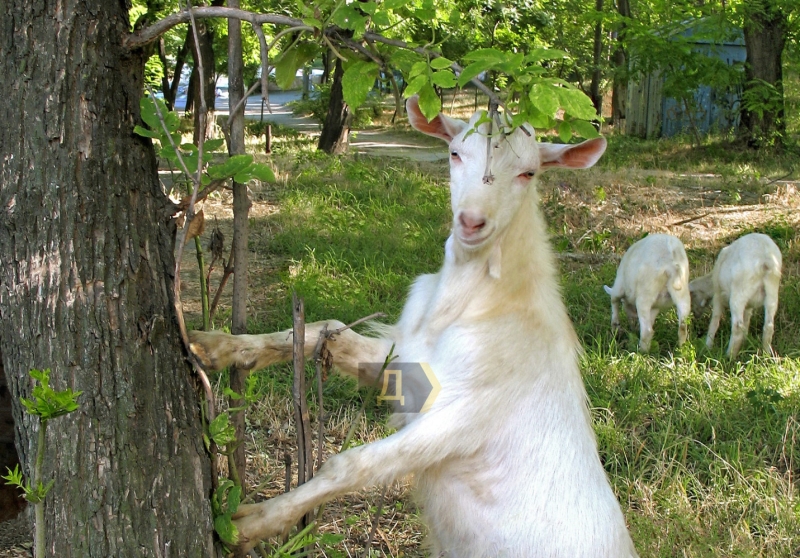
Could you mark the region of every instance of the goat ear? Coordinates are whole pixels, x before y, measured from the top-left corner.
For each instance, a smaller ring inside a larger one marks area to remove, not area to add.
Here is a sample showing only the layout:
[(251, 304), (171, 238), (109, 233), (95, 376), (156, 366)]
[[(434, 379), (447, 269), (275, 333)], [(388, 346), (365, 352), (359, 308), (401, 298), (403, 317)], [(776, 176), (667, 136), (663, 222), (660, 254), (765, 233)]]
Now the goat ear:
[(408, 99), (406, 105), (409, 122), (415, 129), (425, 134), (442, 139), (449, 143), (457, 135), (467, 126), (466, 122), (448, 117), (440, 113), (429, 122), (419, 109), (418, 96), (414, 95)]
[(601, 137), (585, 141), (579, 144), (572, 145), (545, 143), (539, 143), (539, 151), (541, 163), (541, 168), (559, 167), (566, 168), (588, 168), (594, 165), (599, 159), (605, 151), (607, 144), (605, 138)]

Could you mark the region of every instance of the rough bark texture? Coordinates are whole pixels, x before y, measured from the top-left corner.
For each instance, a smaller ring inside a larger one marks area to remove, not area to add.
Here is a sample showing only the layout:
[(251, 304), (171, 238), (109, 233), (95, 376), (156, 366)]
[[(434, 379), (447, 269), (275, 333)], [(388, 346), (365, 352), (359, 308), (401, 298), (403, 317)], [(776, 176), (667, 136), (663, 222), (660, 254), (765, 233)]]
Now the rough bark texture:
[(343, 98), (342, 87), (342, 77), (344, 73), (341, 60), (336, 58), (335, 67), (331, 89), (329, 107), (318, 144), (318, 149), (330, 154), (340, 154), (345, 152), (348, 146), (349, 124), (349, 109)]
[(56, 483), (46, 502), (47, 555), (55, 557), (162, 556), (214, 556), (209, 498), (211, 487), (210, 460), (203, 447), (199, 408), (190, 369), (186, 364), (171, 301), (173, 234), (169, 227), (169, 203), (157, 181), (155, 156), (149, 140), (133, 135), (142, 89), (143, 57), (122, 51), (122, 40), (129, 27), (126, 3), (94, 0), (79, 2), (8, 0), (0, 28), (0, 118), (0, 341), (0, 353), (14, 404), (18, 450), (25, 472), (30, 473), (35, 452), (37, 423), (23, 412), (18, 397), (31, 395), (30, 368), (51, 368), (54, 388), (82, 390), (78, 411), (51, 422), (46, 442), (44, 476)]
[(760, 115), (758, 110), (747, 110), (746, 105), (742, 113), (742, 130), (747, 140), (753, 144), (758, 144), (765, 140), (769, 140), (776, 132), (782, 134), (785, 130), (782, 73), (782, 54), (784, 49), (788, 24), (786, 15), (773, 0), (754, 0), (748, 4), (744, 28), (744, 32), (747, 61), (745, 68), (745, 99), (748, 95), (748, 90), (759, 87), (759, 80), (774, 85), (780, 97), (780, 102), (770, 110), (765, 110)]

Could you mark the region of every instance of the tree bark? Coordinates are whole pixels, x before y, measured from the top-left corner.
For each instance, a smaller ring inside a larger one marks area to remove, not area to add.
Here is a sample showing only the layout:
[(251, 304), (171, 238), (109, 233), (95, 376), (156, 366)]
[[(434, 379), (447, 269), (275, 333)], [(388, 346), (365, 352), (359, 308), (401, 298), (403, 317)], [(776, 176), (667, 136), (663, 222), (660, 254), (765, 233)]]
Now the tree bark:
[[(205, 121), (206, 125), (205, 137), (209, 138), (215, 122), (216, 81), (215, 72), (215, 56), (213, 48), (214, 32), (210, 25), (202, 20), (197, 20), (197, 44), (192, 51), (195, 61), (202, 60), (203, 72), (202, 76), (203, 84), (200, 83), (199, 63), (196, 62), (193, 68), (193, 87), (192, 94), (194, 98), (194, 125), (193, 140), (196, 146), (199, 142), (202, 106), (200, 94), (200, 87), (202, 87), (203, 101), (205, 101), (206, 115)], [(188, 32), (192, 33), (191, 27)]]
[[(246, 184), (233, 183), (233, 198), (234, 225), (233, 237), (234, 265), (231, 334), (247, 334), (247, 299), (249, 254), (248, 249), (249, 227), (248, 216), (250, 204)], [(242, 39), (241, 38), (241, 21), (229, 18), (228, 25), (229, 49), (228, 54), (229, 92), (229, 105), (232, 109), (244, 96)], [(232, 415), (231, 420), (236, 432), (238, 443), (233, 455), (238, 478), (244, 489), (246, 485), (245, 422), (245, 412), (241, 411)], [(230, 141), (229, 150), (231, 155), (245, 153), (244, 132), (244, 110), (230, 116)], [(231, 389), (242, 396), (245, 392), (245, 381), (249, 371), (235, 368), (231, 368), (230, 381)], [(239, 8), (239, 0), (228, 0), (228, 8)], [(243, 405), (243, 401), (230, 402), (236, 406)]]
[(187, 362), (171, 300), (174, 232), (171, 203), (159, 186), (152, 142), (133, 133), (143, 89), (143, 56), (121, 48), (129, 27), (127, 3), (96, 0), (72, 2), (8, 0), (0, 29), (0, 115), (5, 123), (0, 129), (0, 351), (13, 402), (18, 452), (27, 475), (32, 469), (38, 425), (22, 408), (18, 398), (31, 396), (30, 368), (51, 368), (53, 388), (82, 390), (78, 411), (52, 421), (47, 431), (44, 477), (56, 481), (44, 504), (48, 557), (129, 557), (215, 556), (209, 498), (212, 487), (210, 460), (202, 442), (202, 425), (195, 384)]
[[(785, 131), (784, 108), (784, 94), (782, 78), (782, 55), (786, 41), (788, 26), (787, 16), (774, 0), (754, 0), (747, 4), (744, 31), (745, 44), (747, 59), (745, 66), (744, 104), (742, 114), (741, 136), (751, 145), (758, 146), (777, 137), (779, 141)], [(757, 101), (754, 106), (748, 106), (748, 100), (764, 99), (757, 91), (764, 90), (764, 82), (774, 86), (777, 97), (771, 102)]]
[(603, 0), (596, 0), (595, 10), (598, 15), (598, 20), (595, 25), (593, 47), (593, 68), (590, 89), (590, 97), (598, 114), (602, 118), (602, 110), (603, 96), (600, 87), (600, 83), (602, 76), (602, 71), (601, 67), (603, 43), (602, 40), (602, 21), (599, 17), (603, 10)]
[[(623, 21), (620, 25), (617, 31), (616, 44), (612, 57), (613, 74), (612, 97), (612, 123), (615, 129), (621, 131), (622, 124), (626, 117), (626, 108), (628, 83), (627, 60), (627, 53), (625, 47), (625, 37), (626, 25)], [(628, 0), (617, 0), (617, 10), (620, 16), (631, 18), (630, 6)]]
[(336, 57), (335, 68), (331, 88), (329, 108), (322, 129), (318, 145), (318, 149), (330, 154), (341, 154), (346, 152), (348, 146), (349, 124), (349, 109), (343, 98), (342, 87), (342, 77), (344, 72), (341, 60)]

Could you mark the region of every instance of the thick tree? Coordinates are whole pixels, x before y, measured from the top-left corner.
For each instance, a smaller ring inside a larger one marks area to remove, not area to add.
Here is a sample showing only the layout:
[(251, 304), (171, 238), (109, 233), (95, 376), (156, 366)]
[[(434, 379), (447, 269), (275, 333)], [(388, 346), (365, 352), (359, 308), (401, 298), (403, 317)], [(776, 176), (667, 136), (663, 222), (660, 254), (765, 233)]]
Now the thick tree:
[(745, 69), (744, 99), (742, 115), (742, 134), (749, 143), (756, 146), (776, 135), (780, 138), (785, 130), (784, 111), (783, 67), (783, 52), (789, 27), (788, 11), (778, 0), (752, 0), (743, 4), (745, 45), (747, 54)]
[(143, 84), (143, 54), (122, 47), (129, 28), (127, 3), (96, 0), (73, 2), (7, 0), (2, 3), (4, 16), (0, 29), (0, 63), (4, 78), (0, 83), (0, 269), (0, 354), (8, 385), (13, 395), (18, 449), (25, 472), (32, 470), (37, 423), (23, 413), (18, 398), (31, 396), (30, 368), (51, 368), (54, 388), (82, 390), (78, 409), (47, 431), (44, 474), (56, 483), (46, 502), (47, 555), (63, 557), (154, 556), (214, 556), (209, 496), (212, 485), (210, 459), (203, 446), (200, 413), (192, 372), (186, 360), (172, 301), (173, 259), (172, 205), (159, 186), (155, 156), (150, 141), (135, 135)]

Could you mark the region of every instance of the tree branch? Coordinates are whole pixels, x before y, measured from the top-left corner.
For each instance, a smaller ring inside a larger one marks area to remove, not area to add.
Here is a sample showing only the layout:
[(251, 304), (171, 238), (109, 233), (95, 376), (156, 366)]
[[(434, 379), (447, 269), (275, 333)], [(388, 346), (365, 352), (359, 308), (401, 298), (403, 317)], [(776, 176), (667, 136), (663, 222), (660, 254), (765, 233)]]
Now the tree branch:
[(287, 16), (276, 14), (259, 14), (245, 10), (223, 7), (207, 7), (203, 6), (181, 11), (166, 17), (149, 26), (127, 36), (122, 45), (129, 49), (135, 49), (140, 48), (156, 40), (162, 35), (177, 25), (190, 22), (193, 16), (198, 19), (217, 18), (233, 18), (248, 22), (254, 25), (272, 24), (279, 25), (286, 25), (296, 27), (305, 25), (302, 20)]

